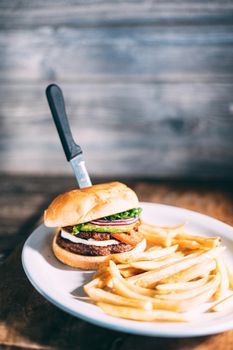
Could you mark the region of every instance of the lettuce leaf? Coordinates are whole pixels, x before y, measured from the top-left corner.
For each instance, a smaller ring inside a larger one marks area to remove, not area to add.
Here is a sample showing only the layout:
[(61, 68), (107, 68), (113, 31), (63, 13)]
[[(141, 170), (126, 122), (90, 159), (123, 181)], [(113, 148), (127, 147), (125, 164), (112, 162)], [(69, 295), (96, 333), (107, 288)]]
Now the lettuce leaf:
[[(134, 218), (138, 218), (140, 215), (142, 211), (142, 208), (133, 208), (133, 209), (115, 214), (102, 218), (100, 219), (105, 220), (114, 220), (123, 219)], [(78, 224), (73, 226), (72, 234), (76, 235), (77, 234), (81, 231), (85, 231), (85, 226), (89, 223), (85, 223), (81, 224)]]
[(142, 212), (142, 208), (133, 208), (133, 209), (126, 211), (115, 214), (102, 218), (102, 219), (111, 220), (123, 219), (134, 218), (138, 218), (141, 212)]

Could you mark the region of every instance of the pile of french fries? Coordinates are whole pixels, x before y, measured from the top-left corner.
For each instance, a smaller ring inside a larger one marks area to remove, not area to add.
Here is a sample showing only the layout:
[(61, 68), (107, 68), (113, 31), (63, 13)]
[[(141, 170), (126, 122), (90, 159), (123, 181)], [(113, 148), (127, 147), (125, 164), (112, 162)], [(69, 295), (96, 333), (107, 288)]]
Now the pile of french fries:
[(88, 296), (106, 313), (112, 316), (140, 321), (160, 321), (179, 322), (190, 321), (190, 312), (201, 305), (211, 301), (209, 311), (221, 311), (233, 306), (233, 277), (222, 255), (225, 249), (222, 245), (219, 237), (206, 237), (187, 234), (184, 224), (173, 227), (160, 227), (142, 222), (138, 231), (143, 234), (147, 241), (147, 250), (130, 257), (127, 253), (112, 255), (112, 260), (100, 266), (94, 275), (93, 280), (85, 285), (84, 289)]

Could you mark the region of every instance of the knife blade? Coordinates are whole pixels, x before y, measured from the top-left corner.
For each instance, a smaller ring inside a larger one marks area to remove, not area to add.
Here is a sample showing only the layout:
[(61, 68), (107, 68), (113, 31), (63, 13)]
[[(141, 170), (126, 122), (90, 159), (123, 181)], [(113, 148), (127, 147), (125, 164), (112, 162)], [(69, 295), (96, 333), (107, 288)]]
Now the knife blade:
[(64, 99), (62, 91), (60, 87), (55, 84), (50, 84), (46, 89), (46, 94), (48, 102), (52, 115), (54, 121), (60, 138), (67, 161), (69, 162), (74, 172), (77, 181), (80, 188), (88, 187), (92, 185), (89, 175), (86, 168), (82, 150), (80, 146), (76, 144), (73, 138), (70, 127), (68, 119), (66, 112)]

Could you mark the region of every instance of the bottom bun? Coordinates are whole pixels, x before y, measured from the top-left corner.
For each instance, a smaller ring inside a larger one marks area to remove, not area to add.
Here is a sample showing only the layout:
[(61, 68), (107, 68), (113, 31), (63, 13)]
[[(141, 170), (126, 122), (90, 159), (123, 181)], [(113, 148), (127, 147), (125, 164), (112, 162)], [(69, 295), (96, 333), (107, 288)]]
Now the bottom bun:
[[(72, 267), (77, 268), (90, 270), (95, 269), (99, 268), (98, 267), (101, 263), (109, 261), (113, 255), (114, 254), (105, 256), (86, 256), (70, 252), (59, 246), (56, 242), (59, 231), (58, 231), (54, 237), (52, 245), (52, 249), (57, 259), (61, 261), (63, 263)], [(121, 256), (125, 259), (126, 257), (130, 258), (130, 256), (140, 252), (144, 251), (146, 247), (146, 241), (144, 238), (136, 247), (131, 250), (127, 252), (115, 254), (114, 255), (115, 256), (120, 258)]]

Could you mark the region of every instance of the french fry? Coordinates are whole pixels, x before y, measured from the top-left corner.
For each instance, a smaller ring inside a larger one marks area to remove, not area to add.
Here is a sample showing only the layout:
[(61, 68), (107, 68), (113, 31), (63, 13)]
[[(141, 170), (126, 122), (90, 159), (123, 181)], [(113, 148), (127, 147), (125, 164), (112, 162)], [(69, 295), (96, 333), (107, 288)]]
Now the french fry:
[(145, 296), (154, 297), (156, 293), (155, 290), (152, 289), (142, 288), (133, 284), (129, 282), (125, 279), (122, 276), (119, 270), (118, 269), (118, 265), (117, 265), (112, 261), (110, 261), (109, 264), (109, 270), (112, 278), (115, 278), (113, 277), (120, 279), (128, 288), (134, 292)]
[(120, 263), (116, 266), (118, 266), (118, 270), (119, 268), (120, 270), (129, 268), (132, 266), (128, 263)]
[[(170, 283), (181, 282), (185, 282), (189, 281), (198, 277), (202, 277), (209, 273), (209, 272), (214, 270), (216, 267), (216, 262), (210, 258), (214, 258), (220, 255), (225, 249), (225, 247), (218, 247), (205, 251), (199, 255), (200, 258), (197, 257), (197, 262), (194, 266), (187, 269), (183, 271), (176, 273), (172, 276), (168, 278), (162, 280), (162, 283)], [(204, 259), (207, 258), (207, 260)]]
[(166, 284), (161, 284), (156, 286), (156, 288), (159, 292), (170, 293), (176, 291), (184, 291), (191, 290), (194, 288), (196, 288), (204, 285), (208, 280), (209, 275), (199, 279), (195, 281), (189, 282), (181, 282)]
[(215, 258), (217, 257), (224, 252), (225, 248), (224, 246), (220, 247), (216, 247), (208, 250), (204, 252), (200, 255), (200, 257), (207, 258)]
[(149, 240), (151, 240), (155, 242), (159, 242), (165, 246), (169, 246), (169, 245), (178, 243), (181, 247), (189, 249), (196, 249), (202, 247), (205, 249), (213, 248), (219, 246), (220, 242), (220, 237), (204, 237), (193, 235), (187, 234), (184, 230), (184, 224), (171, 228), (167, 227), (156, 227), (152, 225), (142, 224), (141, 227), (142, 234)]
[(93, 278), (97, 278), (98, 277), (104, 273), (107, 273), (108, 271), (108, 266), (103, 266), (105, 267), (99, 267), (98, 271), (97, 269), (93, 276)]
[(84, 290), (86, 287), (86, 289), (95, 287), (96, 289), (96, 287), (100, 288), (104, 286), (105, 285), (104, 280), (104, 279), (106, 275), (102, 273), (103, 274), (101, 274), (97, 277), (92, 280), (84, 286)]
[(178, 247), (178, 245), (174, 245), (174, 246), (166, 248), (160, 250), (148, 251), (140, 253), (137, 254), (137, 255), (127, 258), (124, 259), (124, 262), (120, 256), (117, 261), (129, 263), (136, 261), (141, 261), (151, 259), (151, 260), (160, 259), (165, 256), (168, 256), (176, 251)]
[(143, 270), (147, 271), (154, 270), (170, 265), (174, 263), (175, 262), (180, 261), (184, 258), (182, 257), (173, 257), (173, 258), (156, 261), (152, 260), (144, 261), (137, 261), (129, 264), (132, 266), (132, 267)]
[(113, 290), (119, 295), (130, 299), (141, 300), (147, 301), (151, 303), (153, 307), (153, 309), (167, 310), (174, 311), (179, 311), (179, 303), (178, 303), (174, 300), (161, 300), (154, 298), (144, 296), (131, 290), (124, 282), (119, 279), (115, 277), (112, 279), (113, 285)]
[(212, 271), (216, 269), (216, 264), (215, 260), (211, 259), (205, 259), (207, 260), (200, 263), (198, 263), (191, 267), (185, 270), (175, 274), (174, 275), (170, 277), (160, 281), (160, 282), (165, 283), (187, 282), (199, 277), (203, 277), (210, 273)]
[(200, 244), (200, 246), (206, 249), (207, 248), (209, 249), (214, 248), (220, 245), (221, 240), (220, 237), (204, 237), (200, 236), (192, 235), (185, 233), (181, 234), (176, 235), (176, 239), (181, 241), (183, 240), (194, 241)]
[(90, 287), (84, 286), (84, 289), (86, 293), (90, 298), (96, 302), (103, 302), (112, 304), (125, 306), (143, 309), (144, 310), (151, 310), (152, 308), (152, 303), (147, 301), (141, 300), (136, 300), (123, 297), (104, 290), (99, 288)]
[(190, 250), (200, 249), (201, 247), (201, 245), (197, 242), (195, 241), (182, 239), (182, 240), (174, 238), (172, 241), (172, 244), (178, 244), (182, 249), (186, 248), (184, 249), (192, 249)]
[(228, 276), (229, 282), (229, 288), (232, 289), (233, 289), (233, 275), (228, 265), (225, 261), (224, 259), (223, 259), (225, 266)]
[(146, 224), (141, 224), (139, 227), (139, 231), (143, 230), (143, 231), (153, 234), (160, 236), (166, 237), (167, 235), (167, 230), (162, 227), (157, 227)]
[(214, 260), (216, 260), (216, 270), (219, 272), (221, 279), (218, 290), (217, 291), (214, 297), (216, 298), (214, 299), (219, 299), (223, 297), (229, 288), (229, 282), (228, 275), (223, 259), (220, 257), (218, 257)]
[(198, 263), (199, 262), (203, 262), (208, 260), (207, 258), (211, 257), (215, 257), (219, 255), (222, 251), (222, 250), (219, 246), (218, 248), (214, 248), (198, 256), (197, 256), (190, 258), (185, 258), (181, 261), (179, 261), (169, 266), (162, 268), (158, 271), (156, 271), (158, 270), (145, 272), (129, 278), (129, 280), (134, 282), (142, 287), (149, 288), (151, 288), (155, 286), (160, 280), (165, 279), (179, 272), (189, 268)]
[(190, 253), (190, 249), (187, 248), (187, 249), (183, 247), (179, 247), (179, 250), (180, 248), (184, 256), (190, 256), (192, 254), (200, 255), (205, 252), (208, 250), (206, 249), (192, 249)]
[(135, 292), (140, 294), (143, 295), (153, 297), (155, 297), (156, 293), (157, 292), (153, 289), (145, 288), (141, 287), (129, 282), (126, 279), (125, 281), (127, 284), (128, 288)]
[(160, 246), (156, 246), (152, 245), (151, 247), (146, 250), (148, 252), (161, 250), (163, 248)]
[(137, 269), (133, 267), (128, 267), (130, 268), (122, 269), (121, 272), (122, 276), (125, 276), (123, 277), (128, 278), (136, 275), (140, 273), (141, 273), (142, 270), (141, 269)]
[(224, 295), (233, 287), (233, 275), (221, 255), (225, 248), (221, 246), (219, 237), (205, 237), (189, 234), (184, 230), (184, 224), (172, 227), (162, 227), (149, 224), (141, 223), (139, 230), (147, 240), (147, 250), (130, 256), (126, 254), (114, 254), (111, 260), (102, 264), (93, 276), (93, 280), (83, 287), (89, 297), (107, 313), (112, 316), (143, 321), (184, 321), (190, 318), (181, 313), (187, 312), (202, 304), (215, 298), (222, 299), (212, 306), (211, 311), (217, 311), (224, 310), (229, 307), (233, 307), (233, 295), (223, 299)]
[(231, 309), (233, 309), (233, 294), (232, 294), (227, 297), (221, 300), (214, 305), (212, 306), (211, 311), (214, 311), (219, 312)]
[(156, 245), (160, 245), (164, 247), (166, 247), (167, 242), (167, 238), (166, 234), (165, 236), (161, 234), (156, 234), (152, 232), (149, 232), (145, 230), (144, 229), (139, 227), (139, 232), (145, 237), (147, 241), (154, 243)]
[(158, 242), (164, 246), (168, 247), (175, 243), (173, 243), (173, 239), (178, 233), (182, 233), (184, 228), (184, 224), (179, 225), (172, 227), (162, 227), (145, 224), (144, 224), (139, 227), (139, 231), (141, 228), (142, 232), (141, 233), (149, 240), (153, 241), (154, 243)]
[[(142, 295), (131, 290), (125, 282), (121, 279), (117, 277), (112, 277), (113, 285), (113, 289), (117, 294), (131, 299), (142, 300), (148, 300), (149, 298), (149, 297)], [(154, 299), (152, 298), (150, 298), (151, 300), (154, 301)]]
[(219, 274), (218, 276), (215, 280), (213, 287), (196, 296), (192, 298), (186, 299), (182, 301), (180, 301), (179, 307), (182, 312), (190, 311), (191, 310), (197, 306), (198, 306), (210, 300), (216, 291), (218, 287), (218, 285), (220, 281)]
[(119, 306), (114, 306), (106, 303), (100, 302), (96, 304), (107, 314), (111, 316), (139, 321), (144, 321), (148, 322), (155, 321), (167, 321), (180, 322), (184, 322), (188, 321), (188, 317), (179, 313), (170, 311), (155, 310), (147, 311), (134, 308)]
[(181, 292), (177, 292), (177, 293), (174, 292), (169, 294), (163, 295), (157, 295), (156, 297), (163, 300), (182, 300), (192, 298), (213, 288), (216, 284), (216, 280), (217, 278), (219, 282), (220, 280), (220, 279), (218, 275), (214, 275), (216, 276), (211, 276), (209, 282), (208, 282), (201, 286)]
[(173, 240), (172, 236), (168, 235), (167, 235), (165, 243), (165, 247), (169, 247), (172, 246), (173, 242)]
[[(115, 264), (112, 262), (110, 262), (110, 273), (112, 277), (113, 287), (114, 292), (118, 293), (117, 294), (127, 298), (147, 301), (152, 303), (153, 307), (153, 308), (158, 309), (170, 310), (175, 311), (179, 311), (179, 306), (176, 302), (167, 300), (169, 301), (157, 300), (150, 296), (146, 296), (132, 289), (130, 284), (120, 275)], [(154, 294), (155, 296), (155, 292), (153, 292)]]

